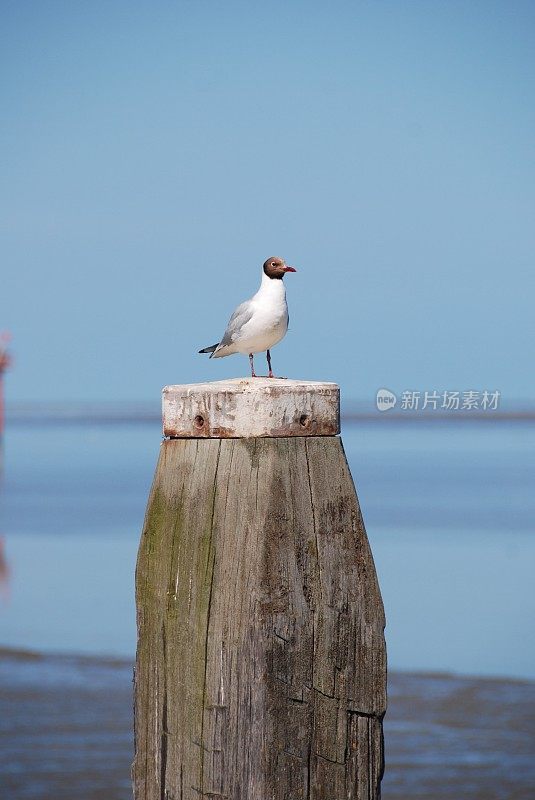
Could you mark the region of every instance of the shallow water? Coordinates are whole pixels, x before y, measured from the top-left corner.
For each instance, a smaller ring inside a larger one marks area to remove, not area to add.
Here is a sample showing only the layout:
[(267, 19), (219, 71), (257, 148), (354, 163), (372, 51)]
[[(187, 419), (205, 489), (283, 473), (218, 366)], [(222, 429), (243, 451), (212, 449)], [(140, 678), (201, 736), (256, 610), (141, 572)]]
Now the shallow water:
[[(343, 441), (357, 488), (379, 576), (386, 610), (389, 665), (396, 670), (449, 670), (465, 673), (535, 678), (535, 593), (531, 587), (535, 560), (535, 425), (518, 422), (376, 422), (347, 424), (343, 429)], [(157, 423), (141, 422), (126, 424), (47, 424), (11, 423), (5, 438), (5, 468), (0, 500), (0, 528), (10, 572), (9, 594), (0, 599), (0, 644), (37, 650), (132, 656), (135, 646), (133, 571), (146, 500), (158, 453), (160, 434)]]

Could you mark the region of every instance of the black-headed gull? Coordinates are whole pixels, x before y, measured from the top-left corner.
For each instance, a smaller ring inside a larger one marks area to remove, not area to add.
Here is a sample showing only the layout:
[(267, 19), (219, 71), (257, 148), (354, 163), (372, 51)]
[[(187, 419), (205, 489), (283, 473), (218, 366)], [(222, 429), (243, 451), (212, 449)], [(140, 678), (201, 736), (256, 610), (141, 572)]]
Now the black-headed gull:
[(270, 349), (279, 342), (287, 333), (289, 319), (283, 278), (286, 272), (297, 272), (294, 268), (286, 265), (284, 259), (272, 257), (264, 261), (262, 279), (259, 289), (253, 297), (238, 306), (230, 319), (223, 337), (220, 342), (199, 351), (201, 353), (211, 353), (210, 357), (220, 358), (237, 353), (249, 354), (252, 377), (257, 377), (254, 368), (254, 354), (265, 350), (269, 369), (268, 377), (273, 378)]

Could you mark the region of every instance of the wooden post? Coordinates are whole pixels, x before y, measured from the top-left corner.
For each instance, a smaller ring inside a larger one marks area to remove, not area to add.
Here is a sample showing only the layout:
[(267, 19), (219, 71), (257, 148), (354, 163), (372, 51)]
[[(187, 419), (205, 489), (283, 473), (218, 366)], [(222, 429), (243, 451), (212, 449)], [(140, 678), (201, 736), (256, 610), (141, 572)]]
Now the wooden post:
[(136, 571), (138, 639), (135, 679), (135, 760), (132, 768), (135, 800), (374, 800), (379, 797), (383, 765), (382, 721), (386, 707), (386, 659), (382, 600), (355, 490), (339, 436), (339, 390), (335, 384), (259, 378), (164, 388), (164, 440), (148, 504)]

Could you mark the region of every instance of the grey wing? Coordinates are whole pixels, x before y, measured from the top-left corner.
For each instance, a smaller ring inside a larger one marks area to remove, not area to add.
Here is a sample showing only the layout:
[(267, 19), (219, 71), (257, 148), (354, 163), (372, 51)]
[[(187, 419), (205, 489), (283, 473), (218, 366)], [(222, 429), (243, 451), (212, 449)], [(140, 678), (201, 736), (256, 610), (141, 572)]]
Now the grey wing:
[(250, 301), (245, 301), (236, 308), (230, 319), (219, 347), (223, 347), (232, 344), (239, 336), (240, 329), (253, 317), (254, 309)]

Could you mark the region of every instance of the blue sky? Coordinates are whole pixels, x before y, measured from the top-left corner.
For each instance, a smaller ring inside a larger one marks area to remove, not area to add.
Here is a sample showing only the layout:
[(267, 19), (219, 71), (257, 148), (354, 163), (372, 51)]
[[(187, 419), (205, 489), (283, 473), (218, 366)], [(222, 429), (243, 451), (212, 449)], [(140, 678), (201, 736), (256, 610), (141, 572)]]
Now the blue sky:
[(249, 367), (244, 356), (209, 361), (196, 350), (218, 340), (235, 305), (256, 291), (264, 258), (279, 254), (300, 271), (286, 277), (292, 329), (273, 354), (275, 372), (292, 377), (336, 380), (347, 398), (373, 399), (377, 388), (437, 390), (499, 389), (504, 399), (534, 399), (535, 106), (534, 5), (529, 2), (187, 2), (5, 2), (1, 3), (0, 48), (2, 132), (0, 328), (11, 329), (16, 363), (6, 382), (9, 400), (146, 400), (157, 398), (163, 385), (246, 375)]

